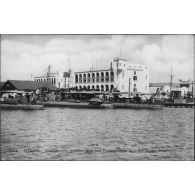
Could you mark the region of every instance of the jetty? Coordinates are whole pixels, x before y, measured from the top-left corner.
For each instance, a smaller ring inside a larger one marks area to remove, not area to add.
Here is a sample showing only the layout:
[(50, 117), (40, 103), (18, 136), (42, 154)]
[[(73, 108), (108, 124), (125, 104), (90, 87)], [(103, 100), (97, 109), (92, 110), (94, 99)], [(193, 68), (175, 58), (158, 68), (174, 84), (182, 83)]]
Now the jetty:
[(165, 108), (166, 107), (170, 107), (183, 108), (191, 108), (195, 106), (195, 104), (193, 103), (176, 103), (172, 102), (174, 103), (164, 103)]

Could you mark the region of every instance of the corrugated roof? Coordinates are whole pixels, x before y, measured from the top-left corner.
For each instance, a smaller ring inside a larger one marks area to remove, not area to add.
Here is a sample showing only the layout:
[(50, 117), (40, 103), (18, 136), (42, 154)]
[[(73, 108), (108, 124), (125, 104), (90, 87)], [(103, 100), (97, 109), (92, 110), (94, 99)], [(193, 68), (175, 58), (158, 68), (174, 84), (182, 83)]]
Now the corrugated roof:
[(34, 81), (17, 80), (8, 80), (6, 83), (8, 82), (12, 84), (16, 89), (21, 90), (28, 90), (26, 89), (32, 90), (36, 90), (40, 88), (47, 87), (50, 89), (48, 90), (57, 90), (58, 88), (51, 83), (40, 82)]
[[(170, 83), (149, 83), (149, 87), (163, 87), (168, 85), (169, 87), (170, 85)], [(177, 83), (172, 83), (172, 87), (179, 87), (179, 84)]]
[(167, 85), (167, 83), (149, 83), (149, 87), (163, 87)]

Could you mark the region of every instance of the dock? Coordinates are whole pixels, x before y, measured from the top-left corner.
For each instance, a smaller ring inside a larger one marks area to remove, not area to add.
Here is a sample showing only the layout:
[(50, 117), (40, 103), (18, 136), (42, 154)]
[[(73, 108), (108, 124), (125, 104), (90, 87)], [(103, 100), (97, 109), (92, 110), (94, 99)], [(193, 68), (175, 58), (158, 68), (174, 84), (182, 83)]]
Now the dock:
[(167, 107), (172, 107), (185, 108), (192, 108), (195, 104), (193, 103), (164, 103), (164, 106)]

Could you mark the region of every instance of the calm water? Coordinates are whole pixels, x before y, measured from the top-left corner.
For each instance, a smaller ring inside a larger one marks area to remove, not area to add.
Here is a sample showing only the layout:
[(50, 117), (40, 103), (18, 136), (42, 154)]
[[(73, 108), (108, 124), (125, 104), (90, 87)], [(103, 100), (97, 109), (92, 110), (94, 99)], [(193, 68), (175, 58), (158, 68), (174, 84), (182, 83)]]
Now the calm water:
[(35, 111), (1, 111), (1, 140), (2, 160), (194, 160), (194, 108), (165, 108), (162, 110), (157, 110), (153, 111), (149, 110), (107, 109), (103, 110), (93, 109), (46, 108), (45, 110)]

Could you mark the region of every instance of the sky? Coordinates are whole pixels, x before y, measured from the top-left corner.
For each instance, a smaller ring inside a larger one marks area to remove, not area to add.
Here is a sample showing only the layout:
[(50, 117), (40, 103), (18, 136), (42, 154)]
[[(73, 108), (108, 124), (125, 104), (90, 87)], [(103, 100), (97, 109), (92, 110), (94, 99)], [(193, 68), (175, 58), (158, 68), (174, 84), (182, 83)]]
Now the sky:
[(5, 81), (9, 79), (16, 80), (31, 80), (33, 75), (45, 73), (44, 72), (50, 64), (53, 70), (67, 71), (69, 68), (69, 64), (73, 71), (80, 71), (89, 70), (90, 68), (97, 69), (109, 67), (111, 60), (116, 57), (120, 56), (126, 59), (131, 63), (149, 65), (150, 82), (170, 82), (171, 66), (174, 74), (173, 81), (177, 82), (179, 79), (186, 80), (190, 79), (194, 80), (194, 35), (1, 35), (1, 81)]

